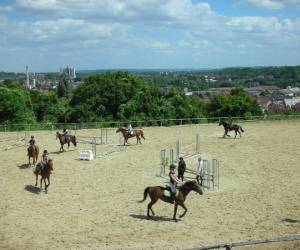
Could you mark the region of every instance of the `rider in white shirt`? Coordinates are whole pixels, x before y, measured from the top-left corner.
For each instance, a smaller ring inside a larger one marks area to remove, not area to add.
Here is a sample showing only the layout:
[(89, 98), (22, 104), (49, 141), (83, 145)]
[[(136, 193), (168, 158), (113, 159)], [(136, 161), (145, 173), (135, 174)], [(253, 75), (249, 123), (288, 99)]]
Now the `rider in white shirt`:
[(127, 129), (129, 134), (131, 135), (133, 131), (133, 129), (131, 124), (129, 124)]
[[(198, 174), (196, 178), (199, 185), (200, 184), (202, 186), (204, 174), (204, 162), (200, 156), (198, 159)], [(201, 181), (199, 184), (199, 177)]]

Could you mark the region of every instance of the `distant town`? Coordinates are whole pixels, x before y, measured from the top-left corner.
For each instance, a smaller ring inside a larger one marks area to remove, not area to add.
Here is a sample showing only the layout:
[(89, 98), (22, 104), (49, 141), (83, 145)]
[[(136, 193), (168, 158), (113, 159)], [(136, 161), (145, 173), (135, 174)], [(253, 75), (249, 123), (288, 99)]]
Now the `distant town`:
[[(198, 70), (194, 69), (178, 70), (174, 69), (164, 70), (154, 69), (156, 70), (133, 70), (122, 70), (137, 74), (153, 84), (158, 85), (163, 92), (167, 92), (174, 86), (182, 90), (186, 96), (199, 96), (205, 101), (209, 101), (212, 96), (217, 94), (222, 95), (229, 95), (234, 88), (241, 87), (250, 95), (255, 98), (260, 107), (263, 112), (271, 111), (273, 113), (280, 113), (287, 109), (298, 112), (300, 111), (300, 66), (292, 67), (273, 67), (241, 68), (233, 68), (213, 70), (207, 69)], [(73, 89), (83, 83), (85, 78), (89, 76), (106, 72), (115, 72), (120, 70), (83, 70), (76, 72), (75, 66), (70, 65), (59, 68), (58, 72), (37, 72), (31, 71), (29, 66), (26, 66), (23, 73), (0, 72), (0, 83), (8, 79), (20, 81), (26, 88), (35, 91), (55, 91), (62, 78), (66, 80)]]

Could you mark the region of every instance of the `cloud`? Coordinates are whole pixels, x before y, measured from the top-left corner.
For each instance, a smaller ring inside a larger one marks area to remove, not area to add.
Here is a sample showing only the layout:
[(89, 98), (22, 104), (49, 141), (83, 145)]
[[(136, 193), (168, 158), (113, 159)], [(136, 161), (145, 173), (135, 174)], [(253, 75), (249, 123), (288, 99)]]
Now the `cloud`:
[(287, 5), (294, 5), (298, 7), (300, 7), (300, 0), (246, 0), (248, 3), (257, 7), (269, 9), (274, 10), (278, 10), (282, 9)]
[[(39, 62), (38, 66), (42, 67), (53, 62), (58, 63), (74, 61), (81, 65), (85, 62), (92, 68), (103, 67), (124, 66), (141, 67), (153, 64), (155, 68), (160, 65), (175, 64), (188, 66), (188, 63), (200, 66), (206, 67), (205, 63), (222, 62), (221, 58), (227, 58), (224, 63), (233, 62), (240, 54), (247, 55), (261, 54), (272, 49), (276, 51), (283, 50), (292, 57), (296, 55), (290, 52), (300, 48), (300, 18), (285, 18), (257, 16), (247, 16), (233, 17), (218, 13), (207, 3), (188, 0), (129, 0), (125, 1), (117, 0), (28, 0), (17, 0), (14, 4), (0, 7), (0, 67), (6, 67), (5, 62), (10, 58), (21, 64), (26, 59), (33, 58)], [(276, 8), (282, 8), (287, 4), (297, 4), (297, 0), (275, 1), (267, 1), (261, 0), (260, 3), (279, 4)], [(181, 60), (189, 57), (193, 55), (194, 60)], [(247, 0), (253, 4), (255, 0)], [(22, 55), (22, 60), (17, 60)], [(246, 58), (243, 63), (247, 62)]]

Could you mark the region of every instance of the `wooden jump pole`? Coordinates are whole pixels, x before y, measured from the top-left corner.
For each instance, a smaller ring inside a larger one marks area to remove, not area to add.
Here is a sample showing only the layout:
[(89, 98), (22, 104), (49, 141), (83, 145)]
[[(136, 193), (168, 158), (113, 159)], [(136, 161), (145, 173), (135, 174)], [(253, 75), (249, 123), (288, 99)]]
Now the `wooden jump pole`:
[(176, 145), (176, 161), (179, 161), (180, 153), (180, 147), (179, 140), (177, 140)]
[(165, 150), (161, 150), (160, 155), (160, 177), (164, 176), (165, 174), (165, 170), (166, 160), (165, 156), (166, 150), (164, 149)]
[(173, 164), (174, 162), (174, 150), (172, 149), (170, 149), (170, 164)]
[(96, 139), (97, 138), (93, 137), (92, 142), (92, 149), (94, 157), (95, 159), (97, 155), (96, 148)]
[(212, 159), (212, 167), (213, 183), (213, 189), (219, 190), (219, 161), (216, 159)]
[(200, 152), (200, 136), (198, 132), (196, 135), (196, 153), (199, 154)]

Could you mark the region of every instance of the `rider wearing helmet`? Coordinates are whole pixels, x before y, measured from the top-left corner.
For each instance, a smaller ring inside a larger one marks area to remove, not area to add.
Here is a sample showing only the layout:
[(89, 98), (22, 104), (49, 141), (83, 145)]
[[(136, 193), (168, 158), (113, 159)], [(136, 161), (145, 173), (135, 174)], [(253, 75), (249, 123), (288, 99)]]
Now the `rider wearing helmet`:
[(172, 203), (174, 203), (175, 198), (176, 194), (176, 187), (178, 183), (179, 185), (180, 181), (177, 176), (175, 172), (176, 166), (173, 164), (171, 164), (169, 168), (170, 170), (169, 174), (170, 180), (170, 184), (169, 182), (170, 186), (171, 194)]
[(31, 145), (35, 145), (35, 141), (36, 143), (34, 136), (32, 135), (30, 140), (29, 143)]

